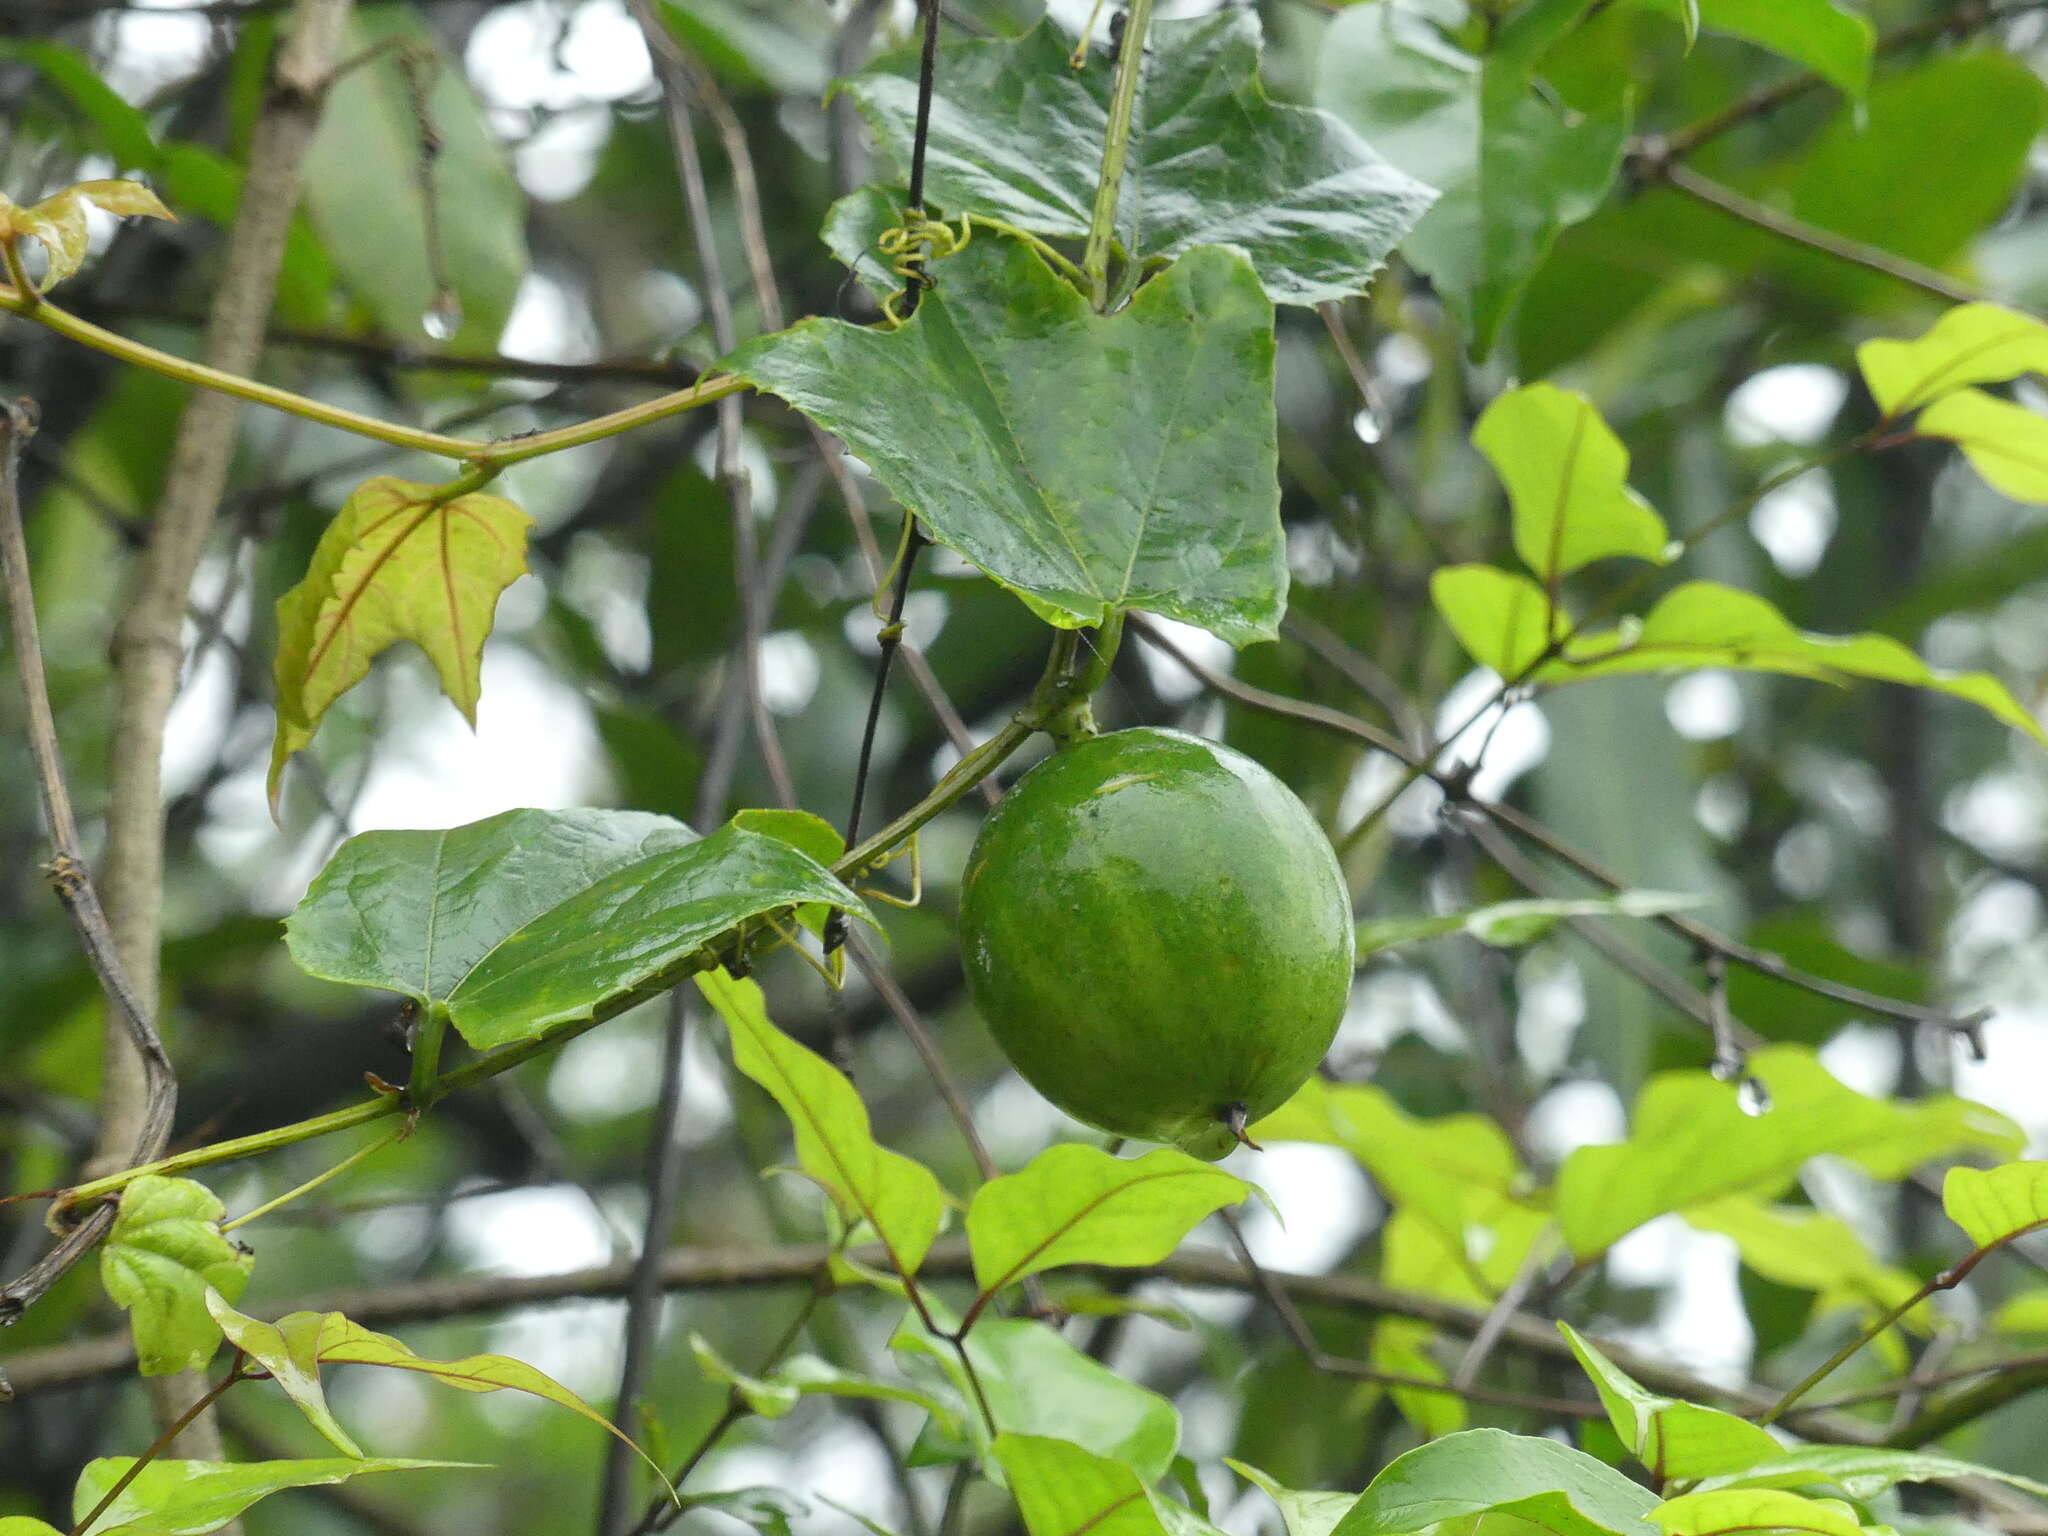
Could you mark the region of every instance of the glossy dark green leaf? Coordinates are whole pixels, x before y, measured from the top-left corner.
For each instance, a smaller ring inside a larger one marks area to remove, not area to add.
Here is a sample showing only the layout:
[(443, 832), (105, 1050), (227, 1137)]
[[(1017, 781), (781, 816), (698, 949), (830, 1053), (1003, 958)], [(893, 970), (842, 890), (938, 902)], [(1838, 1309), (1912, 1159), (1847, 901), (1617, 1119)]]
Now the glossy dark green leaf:
[[(366, 1459), (338, 1457), (237, 1463), (158, 1459), (143, 1466), (94, 1523), (92, 1536), (199, 1536), (221, 1529), (258, 1501), (283, 1490), (337, 1484), (361, 1475), (396, 1471), (473, 1468), (473, 1463), (386, 1458)], [(82, 1519), (133, 1466), (136, 1457), (109, 1457), (89, 1462), (80, 1475), (73, 1498), (75, 1517)]]
[(444, 1005), (457, 1028), (479, 1050), (529, 1037), (553, 1024), (578, 1020), (660, 984), (701, 946), (756, 915), (817, 900), (865, 911), (827, 871), (780, 839), (730, 826), (700, 841), (680, 823), (638, 812), (521, 810), (445, 831), (372, 832), (352, 839), (335, 854), (286, 924), (288, 945), (302, 969), (323, 978), (402, 993), (424, 1007)]
[(755, 386), (781, 396), (845, 440), (936, 538), (1024, 597), (1040, 615), (1061, 626), (1097, 625), (1122, 608), (1144, 608), (1200, 625), (1238, 644), (1275, 635), (1287, 585), (1275, 473), (1272, 309), (1242, 257), (1217, 248), (1193, 252), (1141, 287), (1127, 310), (1104, 318), (1024, 244), (985, 233), (933, 269), (937, 283), (909, 322), (893, 332), (815, 318), (742, 347), (728, 365)]
[[(1328, 113), (1269, 102), (1258, 76), (1260, 29), (1255, 11), (1231, 5), (1203, 18), (1157, 21), (1151, 29), (1118, 216), (1124, 246), (1145, 261), (1179, 256), (1200, 245), (1229, 244), (1244, 250), (1275, 303), (1312, 304), (1358, 292), (1427, 209), (1432, 191), (1379, 158), (1360, 136)], [(951, 212), (986, 213), (1042, 235), (1079, 238), (1089, 227), (1115, 67), (1098, 47), (1078, 69), (1069, 63), (1073, 40), (1046, 21), (1015, 41), (968, 41), (949, 45), (941, 53), (927, 164), (929, 195)], [(906, 160), (916, 113), (915, 61), (905, 59), (896, 71), (865, 75), (846, 85), (891, 151)]]
[(1656, 1496), (1609, 1466), (1553, 1440), (1482, 1428), (1442, 1437), (1399, 1457), (1377, 1475), (1331, 1536), (1405, 1536), (1442, 1522), (1497, 1512), (1520, 1515), (1561, 1536), (1653, 1536), (1644, 1518), (1657, 1503)]
[(208, 1312), (206, 1297), (209, 1286), (232, 1299), (245, 1289), (254, 1260), (220, 1232), (223, 1204), (209, 1189), (189, 1179), (144, 1175), (131, 1182), (122, 1194), (116, 1218), (101, 1250), (101, 1276), (109, 1296), (129, 1313), (140, 1369), (144, 1375), (167, 1375), (204, 1366), (220, 1344), (221, 1331)]
[(1357, 5), (1332, 23), (1318, 56), (1317, 101), (1354, 126), (1398, 167), (1442, 192), (1401, 248), (1470, 319), (1472, 350), (1484, 355), (1561, 229), (1590, 215), (1601, 204), (1619, 169), (1629, 123), (1624, 115), (1579, 117), (1536, 91), (1529, 76), (1532, 57), (1560, 15), (1584, 9), (1583, 0), (1545, 0), (1507, 27), (1483, 58), (1466, 54), (1416, 12), (1392, 5)]

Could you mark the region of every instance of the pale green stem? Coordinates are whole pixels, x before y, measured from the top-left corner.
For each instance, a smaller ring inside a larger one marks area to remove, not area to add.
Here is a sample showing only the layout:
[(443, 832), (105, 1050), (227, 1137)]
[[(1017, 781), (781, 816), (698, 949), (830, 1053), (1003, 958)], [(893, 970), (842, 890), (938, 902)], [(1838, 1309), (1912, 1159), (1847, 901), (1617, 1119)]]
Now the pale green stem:
[(1100, 174), (1082, 263), (1092, 302), (1099, 311), (1107, 305), (1109, 252), (1127, 156), (1139, 83), (1143, 72), (1146, 37), (1152, 13), (1152, 0), (1129, 0), (1106, 128)]
[(382, 1138), (365, 1146), (298, 1186), (222, 1225), (220, 1229), (223, 1233), (229, 1232), (285, 1206), (320, 1187), (362, 1161), (407, 1136), (410, 1131), (410, 1125), (400, 1127)]

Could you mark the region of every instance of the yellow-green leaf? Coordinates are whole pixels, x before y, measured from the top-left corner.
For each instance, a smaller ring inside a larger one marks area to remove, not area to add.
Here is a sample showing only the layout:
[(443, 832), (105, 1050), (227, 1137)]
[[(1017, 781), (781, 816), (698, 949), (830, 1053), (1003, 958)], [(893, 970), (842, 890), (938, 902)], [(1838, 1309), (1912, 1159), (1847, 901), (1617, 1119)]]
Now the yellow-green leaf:
[(1994, 488), (2016, 500), (2034, 503), (2048, 502), (2048, 416), (1967, 387), (1947, 395), (1922, 411), (1916, 426), (1921, 434), (1955, 441), (1976, 471)]
[(312, 1312), (294, 1313), (274, 1325), (240, 1313), (233, 1308), (217, 1289), (209, 1287), (205, 1295), (206, 1307), (228, 1341), (269, 1372), (273, 1381), (284, 1391), (315, 1429), (346, 1455), (359, 1458), (366, 1454), (334, 1417), (327, 1404), (319, 1374), (319, 1342), (326, 1315)]
[(1990, 1247), (2048, 1222), (2048, 1162), (2016, 1162), (1986, 1171), (1958, 1166), (1949, 1170), (1943, 1184), (1943, 1203), (1946, 1211), (1980, 1249)]
[(1736, 1472), (1779, 1454), (1783, 1447), (1766, 1429), (1723, 1411), (1650, 1393), (1568, 1324), (1557, 1325), (1594, 1385), (1617, 1436), (1660, 1485), (1676, 1480), (1686, 1481)]
[[(1823, 1313), (1846, 1306), (1870, 1313), (1887, 1311), (1910, 1298), (1920, 1285), (1910, 1273), (1879, 1260), (1846, 1221), (1812, 1208), (1768, 1205), (1749, 1195), (1733, 1195), (1686, 1209), (1684, 1219), (1696, 1229), (1723, 1234), (1735, 1240), (1745, 1267), (1777, 1283), (1817, 1293), (1816, 1309)], [(1931, 1319), (1924, 1303), (1901, 1321), (1925, 1332)]]
[(880, 1146), (873, 1137), (867, 1111), (851, 1083), (829, 1063), (779, 1030), (769, 1019), (759, 986), (716, 969), (696, 976), (697, 984), (729, 1028), (736, 1066), (775, 1097), (792, 1124), (799, 1166), (829, 1194), (845, 1220), (868, 1222), (900, 1274), (914, 1273), (935, 1239), (944, 1210), (944, 1195), (934, 1175), (920, 1163)]
[(332, 1458), (227, 1463), (159, 1458), (136, 1468), (136, 1457), (101, 1458), (86, 1464), (73, 1491), (74, 1510), (81, 1520), (119, 1485), (119, 1489), (91, 1528), (92, 1536), (201, 1536), (221, 1529), (259, 1500), (286, 1489), (333, 1485), (360, 1475), (396, 1471), (476, 1468), (476, 1463), (387, 1458), (372, 1459)]
[(166, 1375), (204, 1366), (220, 1344), (221, 1332), (210, 1316), (205, 1298), (208, 1286), (232, 1298), (245, 1288), (254, 1259), (221, 1234), (222, 1202), (209, 1190), (192, 1180), (144, 1174), (127, 1185), (101, 1254), (102, 1281), (111, 1299), (129, 1312), (140, 1369), (143, 1375)]
[(174, 220), (175, 216), (148, 188), (129, 180), (94, 180), (76, 184), (26, 209), (0, 198), (0, 239), (35, 238), (46, 251), (47, 265), (39, 286), (50, 289), (78, 271), (89, 247), (89, 228), (84, 207), (89, 203), (115, 214)]
[(1541, 587), (1527, 576), (1477, 563), (1439, 568), (1430, 579), (1432, 603), (1459, 642), (1472, 657), (1504, 678), (1519, 678), (1541, 659), (1560, 615)]
[[(1450, 1376), (1428, 1347), (1440, 1337), (1433, 1325), (1411, 1319), (1389, 1317), (1377, 1322), (1372, 1331), (1368, 1351), (1369, 1364), (1378, 1371), (1447, 1384)], [(1434, 1439), (1466, 1429), (1470, 1420), (1465, 1403), (1456, 1393), (1431, 1391), (1417, 1387), (1390, 1385), (1387, 1390), (1400, 1414), (1426, 1439)]]
[(2048, 326), (2027, 316), (1989, 304), (1971, 303), (1949, 310), (1923, 335), (1911, 341), (1884, 339), (1864, 343), (1857, 351), (1858, 362), (1873, 397), (1889, 418), (1897, 418), (1966, 385), (2004, 381), (2029, 372), (2048, 374)]
[(1837, 1500), (1810, 1499), (1788, 1491), (1767, 1489), (1743, 1490), (1731, 1489), (1691, 1493), (1662, 1503), (1645, 1516), (1670, 1536), (1720, 1536), (1724, 1533), (1810, 1533), (1814, 1536), (1864, 1536), (1853, 1508)]
[(268, 786), (274, 807), (285, 761), (308, 742), (329, 705), (365, 676), (373, 657), (400, 640), (414, 641), (434, 665), (442, 690), (473, 725), (480, 689), (481, 656), (499, 596), (526, 568), (525, 547), (530, 518), (500, 497), (377, 477), (359, 486), (324, 532), (305, 578), (277, 602), (278, 646), (275, 667), (278, 719)]
[(1548, 585), (1594, 560), (1626, 555), (1655, 562), (1666, 560), (1669, 537), (1661, 517), (1626, 484), (1630, 455), (1586, 398), (1542, 382), (1501, 394), (1482, 414), (1471, 437), (1475, 445), (1487, 457), (1506, 486), (1511, 506), (1514, 547), (1522, 561)]

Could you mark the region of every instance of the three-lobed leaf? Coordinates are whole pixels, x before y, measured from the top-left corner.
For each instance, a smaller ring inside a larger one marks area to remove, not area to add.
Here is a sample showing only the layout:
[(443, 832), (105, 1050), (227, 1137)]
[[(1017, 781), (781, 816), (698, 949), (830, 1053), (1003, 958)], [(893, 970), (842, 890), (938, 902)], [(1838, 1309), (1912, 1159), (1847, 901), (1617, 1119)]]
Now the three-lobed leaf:
[[(1353, 129), (1327, 112), (1272, 103), (1259, 80), (1260, 25), (1255, 11), (1228, 6), (1206, 17), (1156, 20), (1148, 37), (1148, 67), (1137, 99), (1119, 204), (1118, 233), (1128, 254), (1140, 263), (1176, 258), (1201, 245), (1231, 245), (1243, 250), (1275, 303), (1314, 304), (1357, 294), (1430, 205), (1434, 193), (1380, 158)], [(949, 211), (987, 214), (1041, 235), (1077, 239), (1088, 232), (1115, 71), (1107, 54), (1095, 50), (1078, 70), (1067, 61), (1072, 42), (1048, 19), (1016, 39), (949, 43), (939, 53), (926, 159), (926, 192)], [(905, 58), (900, 70), (862, 75), (845, 86), (898, 161), (906, 160), (917, 117), (916, 60)]]
[(1944, 1179), (1942, 1198), (1945, 1211), (1982, 1250), (2048, 1223), (2048, 1162), (2014, 1162), (1988, 1170), (1960, 1167), (1950, 1168)]
[(278, 715), (267, 791), (275, 808), (287, 759), (308, 744), (329, 706), (363, 678), (376, 655), (400, 641), (413, 641), (433, 664), (443, 692), (474, 726), (481, 685), (481, 658), (500, 594), (527, 569), (525, 546), (531, 519), (510, 501), (478, 491), (454, 494), (448, 486), (431, 486), (380, 475), (357, 486), (323, 533), (304, 579), (278, 599), (274, 669)]
[(1644, 1517), (1658, 1503), (1654, 1495), (1605, 1463), (1556, 1441), (1479, 1428), (1446, 1436), (1409, 1451), (1385, 1466), (1334, 1529), (1331, 1536), (1405, 1536), (1445, 1522), (1495, 1513), (1518, 1514), (1559, 1536), (1654, 1536)]
[(1068, 628), (1100, 624), (1122, 609), (1145, 608), (1204, 627), (1237, 645), (1275, 636), (1288, 585), (1276, 481), (1273, 308), (1242, 255), (1209, 246), (1191, 253), (1142, 285), (1126, 309), (1104, 317), (1024, 243), (981, 232), (964, 249), (933, 266), (935, 282), (911, 320), (892, 332), (816, 317), (743, 346), (726, 365), (756, 387), (780, 396), (847, 442), (932, 536), (1020, 595), (1045, 620)]
[(1660, 563), (1669, 557), (1669, 537), (1662, 518), (1627, 484), (1630, 455), (1588, 399), (1550, 384), (1538, 382), (1500, 395), (1481, 414), (1472, 434), (1473, 444), (1485, 455), (1507, 488), (1512, 514), (1513, 545), (1523, 562), (1552, 590), (1557, 580), (1600, 558), (1631, 557)]
[(141, 1373), (152, 1377), (203, 1367), (217, 1349), (222, 1333), (209, 1314), (206, 1297), (209, 1286), (229, 1297), (238, 1296), (247, 1284), (254, 1259), (220, 1232), (223, 1204), (209, 1189), (189, 1179), (144, 1174), (127, 1185), (101, 1252), (101, 1277), (109, 1296), (129, 1313)]
[(1035, 1273), (1066, 1264), (1147, 1265), (1166, 1257), (1199, 1220), (1253, 1192), (1251, 1185), (1175, 1149), (1162, 1148), (1135, 1159), (1119, 1159), (1091, 1146), (1064, 1144), (1048, 1148), (1018, 1172), (989, 1180), (974, 1195), (965, 1218), (977, 1283), (991, 1293)]
[(900, 1275), (913, 1275), (935, 1239), (944, 1213), (945, 1196), (935, 1176), (924, 1165), (881, 1146), (873, 1136), (866, 1107), (848, 1079), (828, 1062), (781, 1031), (769, 1019), (759, 985), (719, 969), (697, 976), (697, 985), (728, 1027), (736, 1066), (772, 1095), (791, 1123), (799, 1167), (828, 1194), (847, 1223), (865, 1222), (887, 1250), (892, 1268)]
[[(223, 1528), (264, 1497), (289, 1489), (333, 1485), (361, 1475), (399, 1471), (472, 1468), (477, 1464), (416, 1459), (339, 1457), (231, 1463), (156, 1458), (140, 1468), (92, 1525), (92, 1536), (200, 1536)], [(74, 1513), (81, 1521), (134, 1466), (136, 1457), (111, 1457), (90, 1461), (81, 1473), (74, 1491)]]

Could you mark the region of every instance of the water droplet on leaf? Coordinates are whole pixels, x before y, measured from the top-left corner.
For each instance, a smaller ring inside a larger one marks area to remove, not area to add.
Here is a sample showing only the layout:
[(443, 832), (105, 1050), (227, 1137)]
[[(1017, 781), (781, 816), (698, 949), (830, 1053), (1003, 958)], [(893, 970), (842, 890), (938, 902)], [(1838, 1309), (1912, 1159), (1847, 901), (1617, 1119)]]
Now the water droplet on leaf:
[(1744, 1114), (1754, 1118), (1768, 1113), (1772, 1106), (1772, 1100), (1768, 1090), (1761, 1081), (1753, 1077), (1744, 1076), (1737, 1085), (1737, 1099), (1739, 1107)]
[(1360, 409), (1354, 416), (1352, 424), (1355, 435), (1366, 444), (1376, 443), (1381, 439), (1383, 432), (1381, 424), (1375, 413), (1369, 409)]
[(453, 337), (460, 328), (463, 320), (463, 307), (459, 297), (453, 290), (442, 290), (422, 316), (421, 325), (426, 335), (437, 341), (445, 341)]

